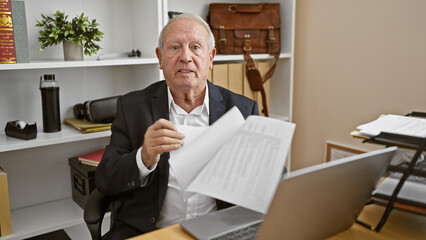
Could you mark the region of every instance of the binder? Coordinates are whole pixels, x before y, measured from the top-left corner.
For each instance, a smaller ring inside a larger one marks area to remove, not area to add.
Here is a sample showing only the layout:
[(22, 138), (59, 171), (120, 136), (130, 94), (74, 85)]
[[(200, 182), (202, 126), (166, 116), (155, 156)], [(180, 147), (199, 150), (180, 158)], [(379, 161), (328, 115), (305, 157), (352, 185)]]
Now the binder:
[(228, 64), (228, 84), (229, 90), (230, 90), (238, 94), (244, 95), (243, 94), (243, 90), (244, 70), (244, 65), (241, 63), (232, 63)]
[(8, 189), (7, 174), (0, 166), (0, 236), (3, 237), (11, 234), (12, 233), (11, 222), (10, 212), (9, 195)]
[(228, 65), (226, 64), (214, 64), (213, 66), (212, 77), (212, 81), (214, 84), (228, 89)]

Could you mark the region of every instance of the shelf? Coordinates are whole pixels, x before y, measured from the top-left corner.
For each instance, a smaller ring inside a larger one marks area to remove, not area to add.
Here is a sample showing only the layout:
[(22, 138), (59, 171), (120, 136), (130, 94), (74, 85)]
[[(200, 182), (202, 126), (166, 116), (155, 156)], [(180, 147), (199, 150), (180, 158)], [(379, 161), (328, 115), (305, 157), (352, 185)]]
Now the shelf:
[(280, 115), (278, 114), (270, 113), (270, 117), (276, 119), (283, 121), (289, 122), (287, 121), (289, 121), (289, 117), (287, 116)]
[(34, 60), (30, 63), (3, 64), (0, 64), (0, 70), (18, 70), (39, 69), (66, 68), (89, 67), (116, 66), (131, 65), (156, 64), (158, 63), (157, 58), (116, 58), (118, 59), (94, 60), (74, 61), (52, 60)]
[[(410, 212), (418, 214), (421, 214), (426, 215), (426, 208), (424, 207), (413, 205), (411, 201), (408, 201), (408, 204), (405, 200), (401, 199), (397, 199), (397, 200), (393, 205), (394, 208)], [(380, 195), (377, 195), (372, 197), (375, 203), (379, 204), (383, 206), (387, 206), (389, 197)]]
[(58, 132), (52, 133), (44, 133), (42, 129), (38, 129), (37, 136), (35, 139), (29, 140), (23, 140), (11, 137), (5, 135), (4, 131), (0, 132), (0, 153), (10, 151), (31, 148), (51, 145), (71, 142), (85, 140), (107, 137), (111, 135), (111, 131), (104, 131), (100, 132), (90, 133), (83, 134), (71, 127), (67, 125), (62, 125), (62, 130)]
[[(11, 211), (12, 229), (12, 234), (4, 237), (0, 237), (0, 240), (22, 239), (35, 236), (57, 230), (73, 226), (84, 223), (83, 216), (83, 209), (79, 206), (71, 198), (67, 198), (25, 208), (15, 210)], [(109, 216), (110, 212), (106, 214)]]
[[(0, 96), (1, 108), (5, 110), (0, 117), (2, 123), (15, 119), (32, 121), (43, 118), (40, 109), (40, 97), (37, 80), (44, 72), (57, 74), (60, 80), (62, 109), (61, 116), (70, 116), (69, 108), (78, 102), (110, 96), (121, 95), (131, 91), (144, 88), (148, 85), (163, 78), (154, 50), (157, 45), (157, 37), (168, 19), (167, 11), (189, 11), (202, 16), (207, 16), (208, 5), (214, 1), (210, 0), (194, 1), (187, 0), (177, 1), (165, 0), (143, 1), (98, 1), (91, 3), (84, 1), (25, 1), (28, 32), (30, 63), (0, 64)], [(64, 124), (61, 131), (56, 133), (44, 133), (40, 123), (36, 140), (23, 140), (6, 136), (0, 128), (0, 163), (8, 172), (10, 197), (13, 201), (12, 222), (12, 235), (0, 239), (23, 239), (65, 228), (68, 235), (71, 228), (76, 233), (80, 233), (76, 226), (86, 229), (83, 219), (83, 211), (71, 198), (62, 199), (72, 194), (59, 187), (69, 185), (69, 168), (65, 160), (77, 154), (92, 151), (96, 147), (104, 146), (111, 136), (110, 131), (83, 134), (69, 126)], [(35, 19), (40, 19), (40, 13), (55, 12), (58, 8), (72, 15), (83, 12), (100, 23), (105, 35), (101, 43), (106, 60), (96, 60), (96, 56), (85, 56), (85, 61), (63, 61), (62, 56), (62, 46), (57, 46), (42, 53), (38, 52), (37, 38), (39, 29), (35, 25)], [(280, 0), (282, 14), (281, 53), (271, 83), (270, 116), (285, 121), (291, 121), (293, 88), (295, 0)], [(243, 54), (231, 55), (217, 54), (214, 59), (214, 64), (244, 63)], [(272, 62), (275, 58), (268, 54), (250, 54), (256, 62)], [(142, 58), (127, 57), (124, 53), (130, 49), (142, 49)], [(53, 169), (55, 177), (38, 173)], [(35, 192), (26, 186), (29, 181), (35, 186), (39, 186)], [(111, 12), (121, 21), (111, 21)], [(76, 234), (72, 239), (89, 239)]]
[[(426, 186), (424, 178), (420, 178), (412, 176), (410, 176), (405, 182), (398, 195), (394, 203), (394, 204), (405, 205), (406, 208), (410, 208), (420, 210), (419, 213), (426, 214)], [(398, 184), (402, 175), (393, 173), (385, 178), (375, 190), (373, 191), (372, 196), (375, 201), (379, 202), (388, 203), (392, 196), (393, 192), (395, 188)]]
[[(364, 143), (370, 143), (388, 146), (396, 146), (404, 148), (416, 149), (416, 153), (412, 156), (409, 164), (404, 166), (404, 164), (396, 165), (390, 165), (387, 170), (393, 172), (400, 172), (401, 174), (400, 179), (390, 179), (389, 177), (381, 183), (379, 187), (373, 193), (377, 199), (386, 197), (387, 199), (386, 208), (378, 224), (374, 227), (362, 223), (362, 225), (379, 232), (383, 227), (396, 204), (412, 204), (412, 202), (397, 202), (402, 200), (400, 193), (403, 194), (404, 188), (409, 189), (408, 185), (412, 185), (406, 180), (412, 175), (422, 176), (425, 173), (419, 168), (416, 170), (416, 163), (420, 155), (426, 148), (426, 141), (424, 138), (399, 134), (383, 132), (376, 136), (371, 137), (360, 134), (358, 130), (351, 132), (351, 136), (362, 138)], [(387, 197), (379, 192), (379, 189), (384, 190), (385, 188)], [(393, 186), (389, 189), (389, 182), (393, 181)], [(412, 192), (416, 192), (419, 190), (415, 190)], [(387, 181), (386, 185), (383, 184)], [(418, 183), (412, 183), (415, 185)]]
[[(43, 69), (66, 68), (89, 67), (117, 66), (134, 65), (158, 64), (157, 58), (113, 58), (115, 59), (97, 60), (71, 61), (55, 60), (34, 60), (30, 63), (2, 64), (0, 64), (0, 70), (20, 70)], [(214, 62), (225, 62), (240, 61), (244, 61), (243, 55), (216, 55)], [(251, 54), (252, 58), (255, 60), (266, 60), (273, 59), (273, 56), (266, 54)], [(284, 53), (280, 53), (280, 59), (286, 58), (290, 58), (292, 54)]]

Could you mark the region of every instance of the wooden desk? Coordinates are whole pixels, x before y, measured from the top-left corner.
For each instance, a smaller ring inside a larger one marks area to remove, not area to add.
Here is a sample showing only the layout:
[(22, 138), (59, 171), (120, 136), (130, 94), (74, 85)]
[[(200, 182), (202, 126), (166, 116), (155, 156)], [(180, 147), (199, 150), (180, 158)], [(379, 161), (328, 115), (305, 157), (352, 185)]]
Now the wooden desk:
[[(426, 216), (407, 212), (395, 209), (382, 229), (379, 233), (365, 228), (357, 224), (355, 224), (350, 228), (329, 238), (328, 240), (357, 240), (361, 239), (366, 240), (391, 240), (402, 239), (407, 240), (411, 239), (415, 240), (422, 239), (426, 236)], [(181, 228), (180, 225), (177, 224), (172, 226), (132, 238), (130, 240), (162, 240), (166, 239), (183, 240), (192, 240), (196, 239), (192, 237)], [(383, 206), (373, 205), (375, 204), (364, 207), (359, 219), (367, 223), (374, 224), (380, 219), (385, 209)]]

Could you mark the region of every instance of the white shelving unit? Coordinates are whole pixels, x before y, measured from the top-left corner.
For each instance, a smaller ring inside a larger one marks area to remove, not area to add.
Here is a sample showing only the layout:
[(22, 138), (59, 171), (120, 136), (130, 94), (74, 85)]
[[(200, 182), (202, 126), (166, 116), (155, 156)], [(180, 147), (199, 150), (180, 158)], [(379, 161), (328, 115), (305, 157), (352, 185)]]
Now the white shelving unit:
[[(83, 210), (70, 198), (66, 198), (59, 200), (33, 206), (16, 210), (12, 212), (12, 226), (17, 229), (12, 235), (1, 238), (3, 239), (21, 239), (26, 238), (65, 228), (85, 223), (82, 218)], [(106, 213), (106, 219), (110, 218), (110, 213)], [(43, 215), (43, 219), (39, 217)], [(104, 222), (108, 225), (107, 221)]]
[(47, 133), (41, 132), (40, 133), (41, 129), (38, 130), (39, 132), (36, 139), (29, 140), (25, 141), (17, 138), (7, 137), (4, 132), (0, 133), (0, 153), (10, 151), (39, 147), (55, 145), (55, 144), (70, 143), (76, 141), (78, 141), (108, 137), (111, 135), (111, 131), (106, 131), (98, 132), (87, 134), (82, 134), (71, 127), (67, 125), (62, 125), (62, 130), (58, 132), (52, 133)]
[(127, 66), (134, 65), (153, 64), (157, 64), (158, 62), (157, 58), (132, 58), (128, 59), (117, 59), (99, 60), (95, 60), (77, 61), (67, 62), (60, 60), (35, 60), (30, 63), (6, 64), (0, 64), (0, 70), (20, 70), (43, 69), (70, 68), (85, 67), (92, 67), (115, 66)]
[[(154, 51), (157, 44), (157, 37), (162, 27), (168, 19), (167, 11), (193, 12), (203, 17), (207, 16), (209, 3), (219, 1), (205, 0), (196, 1), (188, 0), (94, 0), (90, 1), (42, 0), (35, 1), (25, 0), (30, 55), (31, 63), (9, 64), (0, 64), (0, 165), (7, 171), (8, 175), (13, 234), (0, 239), (22, 239), (61, 229), (71, 232), (74, 239), (86, 239), (89, 235), (83, 224), (83, 211), (71, 198), (71, 180), (68, 159), (106, 146), (109, 141), (110, 131), (83, 134), (64, 124), (61, 131), (56, 133), (44, 133), (42, 129), (41, 102), (40, 92), (38, 88), (40, 76), (49, 73), (55, 74), (60, 86), (60, 106), (62, 119), (73, 116), (72, 108), (75, 104), (94, 99), (124, 94), (134, 90), (141, 89), (163, 78)], [(62, 46), (51, 47), (42, 52), (38, 52), (39, 44), (37, 40), (38, 32), (35, 19), (41, 19), (40, 14), (53, 14), (56, 10), (65, 11), (71, 18), (83, 12), (90, 18), (96, 18), (105, 36), (101, 43), (100, 54), (122, 53), (138, 49), (142, 52), (142, 58), (123, 58), (96, 60), (97, 56), (85, 57), (85, 61), (63, 62)], [(270, 113), (274, 117), (291, 121), (293, 77), (295, 0), (279, 0), (281, 7), (282, 26), (281, 30), (282, 50), (276, 71), (271, 81)], [(37, 139), (27, 141), (8, 137), (2, 131), (7, 122), (17, 119), (37, 123), (38, 129)], [(243, 55), (216, 55), (215, 63), (243, 62)], [(244, 3), (269, 2), (260, 0), (224, 0), (220, 2), (239, 2)], [(268, 54), (256, 54), (252, 57), (257, 60), (273, 60)], [(73, 236), (81, 232), (81, 236)]]

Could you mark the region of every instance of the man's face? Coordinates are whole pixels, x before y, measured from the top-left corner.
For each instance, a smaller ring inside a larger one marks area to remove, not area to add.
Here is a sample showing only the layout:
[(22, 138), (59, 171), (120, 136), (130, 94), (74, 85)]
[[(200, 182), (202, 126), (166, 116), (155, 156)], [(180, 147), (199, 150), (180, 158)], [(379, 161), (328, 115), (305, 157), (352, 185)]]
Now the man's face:
[(168, 26), (163, 35), (163, 51), (156, 50), (157, 56), (166, 81), (171, 90), (179, 91), (196, 90), (204, 90), (205, 82), (207, 79), (209, 70), (212, 68), (213, 60), (216, 50), (209, 51), (208, 46), (208, 33), (202, 24), (192, 19), (179, 19)]

